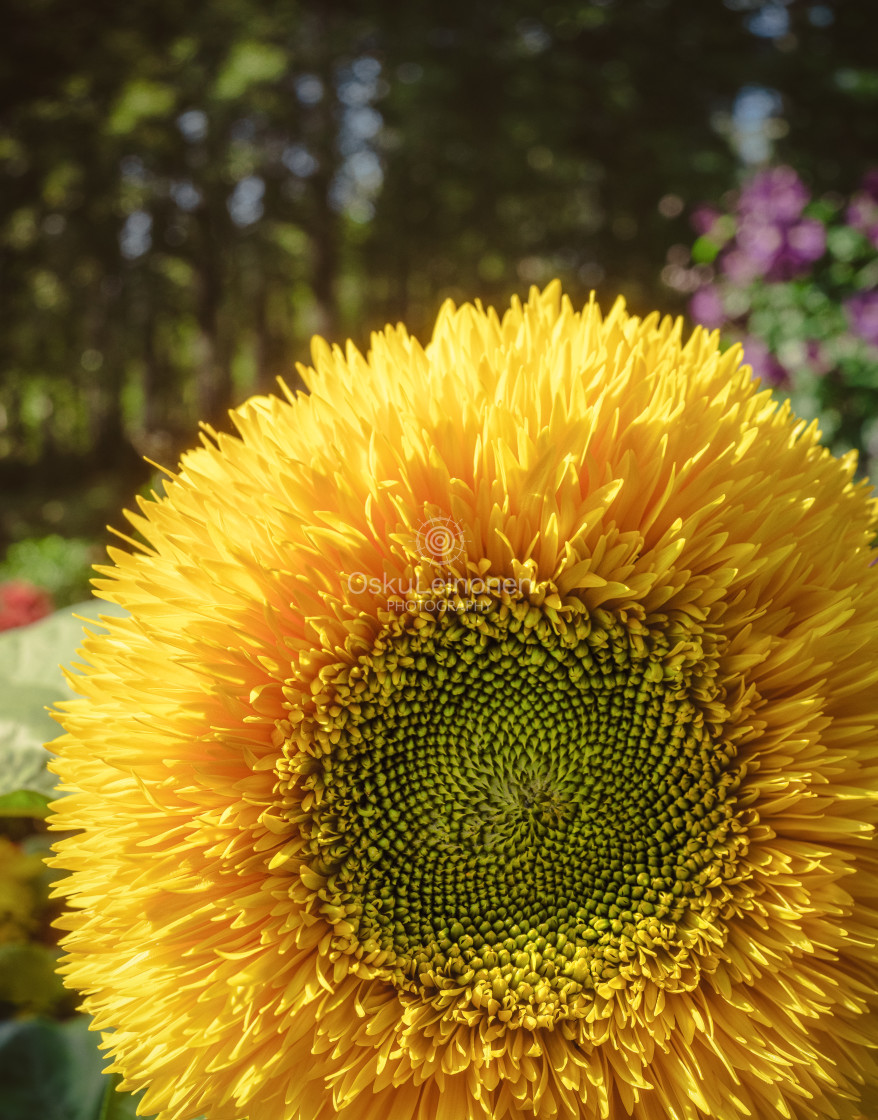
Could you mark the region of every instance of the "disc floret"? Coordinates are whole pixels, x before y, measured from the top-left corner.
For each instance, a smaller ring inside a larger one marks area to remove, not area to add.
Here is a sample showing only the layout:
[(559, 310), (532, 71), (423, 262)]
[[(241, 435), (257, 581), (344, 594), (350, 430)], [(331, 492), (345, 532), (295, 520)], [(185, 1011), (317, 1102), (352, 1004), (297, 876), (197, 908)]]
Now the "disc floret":
[[(333, 950), (370, 975), (379, 976), (468, 1022), (474, 1009), (491, 1020), (532, 1027), (587, 1016), (596, 996), (659, 973), (654, 962), (672, 957), (698, 971), (697, 928), (710, 927), (744, 841), (734, 796), (742, 778), (733, 746), (725, 740), (715, 652), (707, 635), (682, 626), (580, 609), (554, 609), (505, 596), (476, 611), (439, 611), (392, 618), (367, 652), (323, 677), (323, 689), (287, 748), (283, 795), (305, 838), (304, 859), (319, 885), (311, 907), (334, 925)], [(684, 969), (670, 970), (660, 981), (672, 990), (680, 988)]]

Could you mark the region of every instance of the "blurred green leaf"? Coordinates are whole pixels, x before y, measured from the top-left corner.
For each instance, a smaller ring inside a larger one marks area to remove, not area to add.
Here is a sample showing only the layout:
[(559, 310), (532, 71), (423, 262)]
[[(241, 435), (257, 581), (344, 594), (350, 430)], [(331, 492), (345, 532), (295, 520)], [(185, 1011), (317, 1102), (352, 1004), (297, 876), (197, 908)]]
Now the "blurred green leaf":
[(41, 818), (49, 815), (48, 807), (51, 797), (37, 791), (26, 789), (19, 789), (9, 793), (0, 795), (0, 818), (22, 817)]
[(866, 100), (878, 99), (878, 70), (849, 67), (843, 67), (835, 72), (835, 82), (838, 87), (846, 92)]
[(10, 1005), (17, 1013), (40, 1014), (50, 1014), (65, 1000), (67, 993), (56, 971), (58, 951), (43, 944), (31, 942), (14, 942), (0, 945), (0, 1004)]
[(54, 166), (44, 181), (43, 190), (43, 197), (47, 205), (52, 208), (65, 207), (79, 182), (81, 177), (81, 170), (73, 161), (64, 161)]
[(144, 1120), (135, 1112), (142, 1093), (132, 1094), (117, 1091), (120, 1076), (101, 1072), (107, 1060), (99, 1049), (100, 1034), (90, 1030), (91, 1017), (79, 1015), (61, 1024), (41, 1018), (0, 1022), (0, 1117), (4, 1120)]
[(62, 1024), (42, 1019), (12, 1020), (0, 1023), (0, 1115), (5, 1120), (98, 1120), (104, 1089), (102, 1067), (104, 1060), (97, 1048), (98, 1036), (89, 1031), (90, 1018), (79, 1016)]
[(862, 233), (848, 226), (831, 227), (827, 232), (827, 244), (830, 252), (836, 259), (847, 262), (854, 260), (868, 245)]
[(143, 119), (168, 115), (174, 107), (176, 96), (174, 89), (167, 85), (143, 79), (136, 79), (125, 85), (108, 121), (108, 131), (114, 135), (122, 135), (133, 131)]
[(132, 1094), (118, 1091), (117, 1087), (121, 1080), (120, 1076), (116, 1074), (108, 1074), (105, 1079), (105, 1087), (99, 1115), (97, 1120), (143, 1120), (138, 1115), (136, 1110), (142, 1093)]
[(21, 578), (50, 593), (58, 606), (83, 600), (90, 592), (89, 582), (93, 572), (92, 566), (96, 558), (94, 545), (91, 541), (80, 538), (65, 538), (58, 534), (50, 534), (44, 537), (24, 539), (10, 544), (0, 568), (0, 580)]
[(692, 256), (695, 263), (704, 264), (712, 263), (718, 255), (721, 246), (706, 235), (702, 235), (695, 240), (692, 249)]
[(851, 284), (854, 276), (854, 268), (848, 263), (841, 261), (834, 261), (830, 266), (828, 272), (830, 282), (835, 286), (839, 288), (843, 288)]
[(60, 729), (47, 710), (49, 706), (72, 695), (60, 666), (73, 660), (83, 637), (83, 622), (76, 615), (95, 620), (101, 615), (117, 615), (124, 613), (113, 605), (91, 600), (32, 624), (0, 633), (0, 800), (0, 814), (21, 816), (30, 804), (34, 816), (44, 816), (46, 801), (52, 796), (56, 778), (45, 769), (48, 756), (44, 743), (59, 736)]
[(864, 388), (871, 389), (878, 388), (878, 362), (862, 359), (858, 360), (854, 359), (845, 363), (844, 370), (846, 384), (852, 388)]
[(816, 219), (825, 224), (829, 224), (839, 212), (839, 208), (838, 204), (831, 200), (824, 198), (819, 198), (811, 201), (803, 210), (803, 216)]
[(858, 290), (870, 290), (878, 286), (878, 256), (858, 271), (855, 277), (853, 286)]
[(282, 248), (292, 257), (299, 257), (307, 251), (308, 238), (305, 230), (291, 223), (276, 222), (271, 225), (271, 237), (278, 246)]
[(214, 91), (216, 97), (221, 100), (232, 100), (241, 97), (250, 86), (258, 82), (267, 82), (274, 81), (282, 75), (287, 67), (288, 59), (285, 51), (269, 43), (254, 41), (245, 41), (235, 45), (228, 56), (225, 66), (218, 77)]

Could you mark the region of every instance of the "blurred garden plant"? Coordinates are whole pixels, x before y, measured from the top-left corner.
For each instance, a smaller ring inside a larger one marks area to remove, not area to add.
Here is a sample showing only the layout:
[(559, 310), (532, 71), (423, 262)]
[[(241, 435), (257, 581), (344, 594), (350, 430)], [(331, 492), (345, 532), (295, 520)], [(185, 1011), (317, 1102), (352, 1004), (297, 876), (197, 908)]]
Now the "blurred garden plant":
[[(76, 1000), (57, 976), (57, 933), (51, 928), (59, 906), (48, 897), (55, 876), (42, 861), (48, 850), (48, 837), (43, 822), (54, 785), (43, 744), (55, 734), (55, 726), (46, 709), (69, 692), (59, 662), (69, 663), (81, 639), (84, 619), (96, 628), (98, 615), (113, 611), (112, 605), (84, 602), (43, 618), (51, 606), (46, 592), (18, 578), (0, 582), (0, 685), (0, 1118), (13, 1120), (133, 1120), (137, 1098), (114, 1092), (118, 1079), (102, 1075), (103, 1060), (89, 1016), (76, 1013)], [(58, 552), (57, 546), (37, 547), (40, 542), (22, 542), (30, 547), (31, 558)], [(24, 547), (11, 556), (16, 563), (29, 553)], [(48, 568), (33, 564), (34, 579)]]
[(850, 198), (830, 195), (814, 199), (794, 169), (785, 165), (762, 170), (746, 183), (725, 211), (703, 205), (692, 216), (698, 235), (691, 252), (702, 282), (691, 299), (690, 310), (694, 320), (709, 328), (719, 328), (728, 342), (740, 341), (755, 375), (790, 398), (799, 415), (819, 415), (824, 437), (838, 453), (856, 447), (865, 470), (878, 455), (878, 170), (870, 172)]
[(65, 538), (57, 533), (45, 536), (20, 540), (11, 544), (0, 564), (0, 630), (34, 621), (45, 616), (56, 606), (60, 607), (84, 601), (90, 597), (91, 565), (98, 560), (100, 554), (91, 541), (81, 538)]

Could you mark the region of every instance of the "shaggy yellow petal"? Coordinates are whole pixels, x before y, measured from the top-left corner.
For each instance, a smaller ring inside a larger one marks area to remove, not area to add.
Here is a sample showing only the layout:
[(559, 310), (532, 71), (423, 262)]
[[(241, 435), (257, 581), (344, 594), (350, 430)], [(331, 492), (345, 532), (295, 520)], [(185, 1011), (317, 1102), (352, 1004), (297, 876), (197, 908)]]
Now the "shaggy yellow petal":
[(307, 394), (253, 398), (233, 414), (237, 435), (206, 434), (154, 498), (128, 516), (140, 542), (113, 550), (97, 592), (130, 612), (85, 639), (54, 767), (67, 794), (54, 804), (65, 913), (65, 982), (81, 992), (126, 1087), (146, 1090), (142, 1108), (167, 1120), (621, 1120), (860, 1119), (878, 1094), (876, 1003), (878, 756), (878, 511), (849, 456), (837, 461), (819, 443), (819, 434), (757, 388), (738, 354), (699, 329), (686, 341), (679, 321), (572, 307), (555, 283), (504, 313), (446, 304), (426, 349), (399, 327), (374, 335), (368, 355), (315, 340)]

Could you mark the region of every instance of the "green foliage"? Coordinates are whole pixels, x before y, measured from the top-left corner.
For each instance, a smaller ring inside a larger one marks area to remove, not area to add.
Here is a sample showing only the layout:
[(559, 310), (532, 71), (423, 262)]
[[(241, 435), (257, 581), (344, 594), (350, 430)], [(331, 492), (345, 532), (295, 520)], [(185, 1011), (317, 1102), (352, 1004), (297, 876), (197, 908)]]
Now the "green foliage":
[(250, 86), (257, 83), (275, 81), (286, 72), (288, 61), (287, 53), (282, 49), (271, 44), (257, 41), (244, 41), (234, 45), (214, 87), (214, 95), (221, 100), (237, 100), (247, 93)]
[[(51, 797), (47, 794), (25, 788), (17, 788), (10, 792), (0, 795), (0, 818), (26, 818), (35, 819), (48, 816)], [(27, 771), (31, 768), (23, 766), (21, 759), (16, 762), (13, 751), (9, 751), (6, 756), (11, 762), (13, 772), (10, 776), (11, 784), (18, 786), (42, 780), (42, 773), (36, 778)], [(14, 773), (16, 766), (20, 767), (24, 772)]]
[(174, 89), (164, 84), (140, 79), (135, 79), (124, 87), (121, 96), (112, 113), (107, 126), (111, 135), (128, 135), (146, 119), (166, 117), (174, 108), (176, 100)]
[(721, 247), (716, 241), (707, 236), (700, 236), (694, 243), (692, 247), (692, 256), (694, 261), (698, 264), (710, 264), (715, 260)]
[(0, 582), (11, 579), (25, 579), (49, 593), (58, 607), (84, 600), (90, 593), (92, 566), (96, 559), (94, 544), (82, 538), (64, 538), (56, 533), (40, 538), (30, 538), (12, 543), (0, 568)]
[(121, 1079), (118, 1075), (112, 1074), (105, 1077), (105, 1089), (100, 1112), (96, 1120), (142, 1120), (137, 1113), (137, 1105), (143, 1093), (132, 1094), (118, 1091), (118, 1085)]
[(866, 238), (858, 231), (847, 226), (836, 226), (827, 230), (827, 247), (829, 251), (837, 260), (847, 263), (865, 255), (869, 252), (869, 246)]
[(47, 709), (58, 701), (73, 695), (64, 678), (61, 665), (70, 663), (83, 636), (83, 622), (76, 615), (95, 620), (101, 616), (123, 613), (111, 604), (90, 600), (30, 625), (0, 633), (0, 816), (45, 816), (47, 800), (53, 795), (55, 777), (46, 769), (47, 753), (43, 744), (59, 735), (59, 728)]
[[(82, 1014), (69, 1019), (75, 997), (65, 989), (56, 971), (58, 952), (41, 927), (47, 920), (48, 894), (53, 874), (38, 861), (48, 854), (49, 836), (37, 831), (15, 845), (4, 839), (3, 887), (8, 905), (15, 894), (14, 923), (5, 929), (0, 947), (0, 1118), (12, 1120), (135, 1120), (138, 1097), (116, 1091), (120, 1078), (102, 1073), (105, 1060), (98, 1049), (99, 1035), (89, 1030), (90, 1019)], [(120, 613), (113, 605), (90, 600), (31, 625), (0, 633), (0, 817), (44, 817), (55, 779), (46, 769), (45, 740), (56, 737), (59, 730), (45, 708), (71, 695), (60, 666), (72, 662), (83, 635), (83, 621)]]
[[(49, 835), (40, 825), (24, 821), (6, 822), (3, 831), (17, 825), (18, 841), (0, 833), (0, 1019), (38, 1014), (63, 1018), (72, 1013), (75, 1008), (77, 997), (65, 988), (56, 970), (59, 954), (50, 924), (58, 908), (50, 899), (51, 887), (57, 876), (43, 862), (49, 854)], [(22, 839), (20, 835), (27, 823), (38, 829)]]
[(91, 1030), (90, 1017), (79, 1015), (62, 1022), (38, 1018), (0, 1022), (0, 1115), (5, 1120), (135, 1120), (137, 1105), (141, 1094), (118, 1093), (119, 1076), (102, 1073), (105, 1060), (98, 1048), (99, 1036)]
[(0, 1011), (5, 1007), (13, 1007), (20, 1014), (49, 1014), (68, 997), (56, 971), (58, 952), (45, 944), (12, 942), (0, 945)]
[(0, 1023), (0, 1115), (9, 1120), (99, 1120), (104, 1092), (101, 1057), (95, 1045), (95, 1037), (89, 1033), (89, 1020), (82, 1015), (63, 1023), (42, 1019), (12, 1020)]

